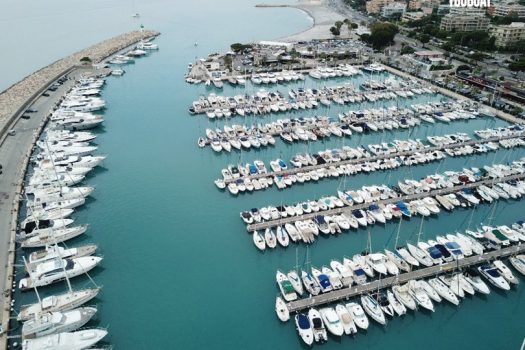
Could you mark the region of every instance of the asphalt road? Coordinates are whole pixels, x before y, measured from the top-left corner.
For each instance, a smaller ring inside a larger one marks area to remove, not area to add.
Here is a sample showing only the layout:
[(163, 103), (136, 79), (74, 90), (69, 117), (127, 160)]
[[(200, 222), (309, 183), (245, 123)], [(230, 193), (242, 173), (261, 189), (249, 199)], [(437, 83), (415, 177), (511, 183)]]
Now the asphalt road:
[[(38, 131), (39, 125), (56, 103), (70, 88), (75, 81), (67, 81), (55, 91), (50, 93), (49, 97), (42, 96), (38, 98), (30, 108), (37, 110), (37, 113), (26, 113), (31, 119), (26, 119), (20, 118), (13, 127), (16, 133), (13, 137), (8, 135), (0, 146), (0, 163), (2, 166), (2, 174), (0, 174), (0, 285), (5, 284), (7, 268), (9, 244), (13, 206), (13, 200), (15, 197), (16, 185), (24, 170), (22, 166), (24, 159), (31, 144), (34, 134)], [(0, 293), (0, 305), (3, 305), (5, 296), (4, 293)]]

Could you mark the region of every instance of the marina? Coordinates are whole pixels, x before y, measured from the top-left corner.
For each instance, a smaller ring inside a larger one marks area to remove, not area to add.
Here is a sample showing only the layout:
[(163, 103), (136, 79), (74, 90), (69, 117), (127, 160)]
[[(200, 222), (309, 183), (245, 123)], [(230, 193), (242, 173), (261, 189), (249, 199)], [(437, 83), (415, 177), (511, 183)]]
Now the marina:
[[(6, 281), (2, 336), (7, 348), (33, 350), (47, 348), (126, 349), (209, 348), (211, 343), (216, 349), (309, 347), (385, 349), (418, 344), (430, 349), (453, 348), (465, 343), (468, 348), (519, 348), (524, 318), (523, 287), (525, 266), (523, 212), (525, 189), (525, 137), (521, 122), (498, 107), (490, 107), (386, 65), (387, 60), (357, 37), (366, 26), (349, 14), (331, 15), (344, 2), (337, 0), (257, 7), (255, 2), (232, 0), (220, 3), (163, 3), (156, 0), (134, 4), (121, 0), (105, 5), (86, 3), (72, 8), (60, 0), (57, 4), (8, 5), (6, 20), (14, 19), (24, 29), (3, 42), (17, 53), (19, 42), (26, 43), (42, 56), (30, 58), (41, 66), (121, 30), (140, 29), (115, 41), (114, 49), (85, 53), (44, 73), (21, 90), (11, 91), (8, 107), (19, 109), (6, 128), (15, 134), (0, 133), (0, 225), (9, 217), (6, 257), (11, 260)], [(335, 21), (347, 19), (338, 37), (329, 32)], [(213, 287), (214, 296), (203, 303), (203, 281)], [(316, 287), (303, 283), (303, 270), (314, 281), (324, 281)], [(47, 34), (33, 37), (23, 30), (38, 27)], [(68, 29), (67, 35), (57, 34), (56, 24)], [(154, 322), (141, 322), (160, 309)], [(79, 65), (78, 61), (87, 55), (93, 62)], [(323, 32), (322, 39), (314, 40), (307, 35)], [(6, 61), (14, 72), (22, 65)], [(59, 46), (63, 49), (50, 56), (45, 54)]]
[(525, 250), (525, 245), (515, 245), (486, 253), (479, 256), (473, 256), (462, 259), (437, 266), (428, 267), (405, 273), (373, 281), (363, 285), (358, 285), (315, 296), (310, 297), (291, 302), (286, 305), (290, 312), (295, 312), (314, 307), (345, 300), (357, 296), (407, 282), (411, 280), (416, 280), (426, 278), (440, 274), (457, 271), (473, 265), (478, 265), (498, 259), (523, 253)]
[[(348, 205), (343, 203), (343, 205), (330, 209), (320, 210), (306, 214), (286, 216), (274, 219), (272, 217), (268, 220), (259, 222), (255, 222), (247, 224), (246, 228), (248, 232), (266, 229), (306, 220), (311, 220), (318, 216), (329, 216), (343, 214), (347, 213), (351, 215), (355, 211), (368, 208), (372, 202), (378, 205), (384, 205), (396, 203), (406, 203), (428, 197), (435, 198), (438, 196), (446, 196), (450, 194), (458, 193), (465, 189), (475, 189), (481, 186), (492, 186), (497, 183), (503, 183), (516, 180), (521, 180), (525, 178), (525, 173), (521, 170), (516, 174), (499, 177), (485, 176), (476, 178), (474, 181), (468, 181), (457, 185), (447, 186), (435, 189), (428, 188), (420, 192), (411, 194), (391, 192), (391, 198), (382, 199), (380, 198), (372, 198), (366, 203)], [(398, 210), (403, 210), (398, 205)]]
[[(465, 135), (449, 135), (429, 137), (432, 141), (440, 137), (442, 143), (438, 145), (429, 144), (425, 145), (421, 141), (407, 140), (405, 142), (397, 140), (391, 145), (370, 145), (366, 148), (362, 147), (357, 149), (348, 147), (341, 149), (327, 150), (314, 155), (306, 154), (299, 154), (290, 161), (294, 167), (290, 167), (281, 159), (270, 162), (271, 170), (266, 167), (262, 161), (256, 161), (245, 168), (241, 165), (236, 167), (232, 166), (222, 170), (223, 179), (219, 179), (214, 182), (220, 190), (227, 187), (231, 194), (237, 194), (240, 184), (255, 190), (264, 189), (274, 184), (280, 189), (286, 188), (295, 183), (303, 183), (307, 181), (315, 181), (326, 176), (334, 177), (351, 175), (362, 171), (367, 172), (392, 169), (403, 165), (409, 166), (441, 160), (447, 156), (455, 157), (494, 151), (502, 147), (507, 149), (524, 146), (522, 130), (510, 135), (488, 137), (481, 140), (471, 140)], [(290, 177), (290, 181), (286, 181), (286, 177)]]

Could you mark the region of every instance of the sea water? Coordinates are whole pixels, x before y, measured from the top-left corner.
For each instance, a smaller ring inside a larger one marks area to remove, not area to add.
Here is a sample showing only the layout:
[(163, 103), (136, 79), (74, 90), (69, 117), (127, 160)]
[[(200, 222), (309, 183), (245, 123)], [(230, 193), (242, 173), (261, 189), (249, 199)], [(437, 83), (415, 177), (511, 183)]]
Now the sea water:
[[(239, 216), (240, 211), (254, 207), (292, 203), (334, 194), (341, 188), (357, 188), (366, 184), (394, 184), (405, 178), (418, 178), (432, 173), (514, 160), (525, 155), (522, 149), (506, 150), (470, 157), (447, 158), (442, 162), (303, 184), (284, 190), (273, 188), (234, 197), (216, 188), (213, 182), (227, 165), (262, 160), (267, 162), (278, 157), (288, 160), (296, 152), (312, 152), (344, 145), (355, 146), (396, 139), (416, 138), (462, 131), (470, 134), (477, 129), (506, 125), (501, 121), (487, 118), (419, 126), (412, 129), (363, 135), (288, 145), (278, 139), (275, 146), (248, 151), (216, 154), (210, 148), (198, 149), (197, 141), (207, 127), (217, 127), (225, 122), (210, 122), (205, 115), (190, 116), (186, 110), (199, 95), (214, 92), (230, 95), (242, 92), (226, 84), (222, 92), (186, 84), (183, 78), (188, 63), (211, 52), (227, 50), (231, 43), (275, 38), (307, 28), (309, 22), (303, 13), (289, 9), (255, 9), (255, 1), (187, 2), (157, 1), (150, 4), (128, 4), (122, 1), (92, 3), (98, 6), (83, 5), (89, 21), (63, 2), (47, 14), (52, 22), (63, 12), (62, 20), (83, 35), (86, 44), (95, 37), (99, 40), (135, 23), (129, 18), (135, 12), (142, 13), (139, 21), (163, 33), (157, 40), (161, 50), (124, 67), (126, 75), (109, 78), (102, 97), (107, 101), (104, 126), (97, 132), (98, 153), (109, 155), (104, 164), (87, 177), (85, 184), (97, 187), (87, 204), (73, 215), (77, 223), (90, 223), (90, 228), (83, 237), (67, 243), (71, 246), (94, 242), (105, 259), (90, 275), (104, 290), (94, 302), (99, 310), (93, 326), (108, 327), (109, 334), (105, 341), (120, 349), (279, 349), (304, 348), (292, 321), (283, 324), (275, 317), (274, 304), (278, 289), (274, 280), (277, 268), (286, 271), (305, 262), (306, 246), (301, 244), (262, 253), (256, 249)], [(437, 349), (462, 347), (484, 349), (517, 349), (523, 341), (525, 315), (523, 285), (506, 292), (495, 290), (489, 295), (468, 297), (456, 308), (445, 302), (436, 307), (436, 313), (416, 312), (389, 321), (385, 328), (372, 322), (368, 331), (340, 338), (331, 337), (323, 347), (329, 349), (400, 349), (410, 347)], [(523, 217), (523, 202), (509, 200), (468, 210), (461, 209), (425, 219), (421, 227), (421, 217), (404, 220), (400, 228), (399, 242), (433, 238), (437, 235), (477, 227), (480, 223), (509, 224)], [(367, 247), (368, 231), (361, 229), (329, 237), (321, 236), (308, 250), (313, 266), (328, 265), (331, 259), (359, 253)], [(342, 111), (393, 105), (394, 100), (379, 103), (327, 108), (297, 113), (231, 119), (230, 123), (260, 123), (288, 116), (336, 115)], [(398, 229), (397, 222), (374, 226), (370, 230), (372, 250), (393, 247)], [(359, 83), (365, 76), (321, 82), (308, 79), (303, 83), (269, 86), (286, 94), (291, 87), (332, 85), (345, 82)], [(62, 42), (62, 55), (83, 47), (68, 36)], [(400, 106), (439, 99), (444, 96), (427, 96), (407, 100), (399, 99)], [(35, 301), (33, 292), (17, 295), (17, 305)], [(65, 286), (42, 287), (41, 295), (63, 292)], [(74, 287), (80, 288), (92, 285), (87, 277), (73, 280)], [(41, 48), (47, 56), (56, 58), (55, 43)], [(85, 33), (86, 22), (91, 22), (91, 36)], [(59, 31), (55, 26), (49, 28), (49, 37)], [(43, 21), (36, 13), (22, 20), (36, 19)], [(256, 88), (247, 83), (246, 91), (251, 92)], [(18, 42), (26, 44), (27, 37), (20, 37)], [(73, 18), (79, 21), (78, 29)]]

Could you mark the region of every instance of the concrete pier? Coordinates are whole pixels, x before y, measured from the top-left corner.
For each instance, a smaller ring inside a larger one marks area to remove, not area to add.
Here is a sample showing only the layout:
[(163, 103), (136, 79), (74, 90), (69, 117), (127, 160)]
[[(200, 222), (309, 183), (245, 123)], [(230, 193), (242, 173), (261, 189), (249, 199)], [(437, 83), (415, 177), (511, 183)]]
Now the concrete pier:
[(432, 277), (442, 273), (452, 272), (472, 265), (476, 265), (496, 259), (498, 259), (525, 252), (525, 244), (520, 244), (511, 246), (479, 255), (472, 256), (444, 264), (419, 269), (409, 272), (377, 280), (361, 285), (357, 285), (346, 288), (287, 303), (287, 306), (290, 312), (297, 312), (309, 308), (340, 301), (346, 301), (351, 298), (364, 294), (393, 286), (398, 284), (405, 283), (411, 280)]
[[(416, 194), (400, 196), (400, 197), (377, 201), (374, 203), (381, 204), (386, 204), (395, 203), (398, 201), (402, 201), (406, 202), (427, 197), (434, 197), (438, 195), (444, 195), (457, 192), (464, 188), (475, 188), (482, 185), (490, 185), (494, 183), (503, 182), (514, 180), (520, 180), (525, 178), (525, 174), (519, 174), (496, 179), (489, 178), (467, 184), (441, 189)], [(364, 203), (351, 206), (346, 206), (302, 215), (300, 216), (287, 217), (269, 221), (251, 224), (247, 225), (247, 230), (251, 232), (284, 225), (287, 223), (293, 223), (300, 220), (312, 219), (318, 215), (338, 215), (344, 213), (351, 213), (352, 210), (367, 208), (372, 203)]]

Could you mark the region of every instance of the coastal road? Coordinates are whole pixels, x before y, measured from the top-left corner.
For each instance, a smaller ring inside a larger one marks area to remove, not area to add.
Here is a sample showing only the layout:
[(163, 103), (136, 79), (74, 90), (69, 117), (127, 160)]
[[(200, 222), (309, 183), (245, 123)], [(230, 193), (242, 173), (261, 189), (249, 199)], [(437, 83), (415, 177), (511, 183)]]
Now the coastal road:
[[(0, 256), (0, 283), (2, 286), (2, 292), (0, 295), (0, 305), (3, 305), (6, 295), (3, 284), (6, 279), (9, 243), (11, 234), (11, 227), (13, 208), (13, 201), (16, 195), (17, 184), (24, 170), (22, 166), (34, 136), (38, 130), (41, 122), (57, 102), (74, 83), (74, 80), (69, 80), (62, 84), (55, 92), (49, 92), (50, 96), (41, 96), (29, 107), (38, 111), (35, 113), (26, 113), (31, 119), (24, 119), (20, 118), (12, 128), (15, 130), (16, 134), (12, 136), (7, 135), (5, 139), (0, 145), (0, 163), (2, 166), (2, 174), (0, 174), (0, 251), (3, 252)], [(0, 320), (1, 324), (5, 320)], [(79, 75), (79, 71), (75, 71)]]

